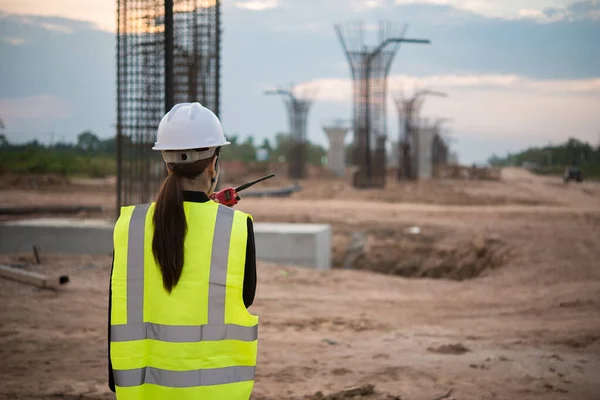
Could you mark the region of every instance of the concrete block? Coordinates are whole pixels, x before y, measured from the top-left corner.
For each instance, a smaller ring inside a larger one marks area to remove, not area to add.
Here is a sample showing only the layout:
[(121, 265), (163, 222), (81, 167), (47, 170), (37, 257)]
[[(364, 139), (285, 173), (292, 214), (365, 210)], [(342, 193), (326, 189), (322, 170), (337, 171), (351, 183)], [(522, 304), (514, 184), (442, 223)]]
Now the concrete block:
[(107, 220), (93, 219), (45, 218), (9, 221), (0, 223), (0, 253), (19, 252), (31, 252), (33, 246), (37, 246), (42, 252), (76, 254), (111, 254), (113, 246), (112, 236), (114, 224)]
[(331, 269), (332, 232), (331, 226), (326, 224), (273, 223), (256, 223), (254, 226), (257, 257), (262, 260), (283, 264), (301, 266), (319, 269)]
[[(89, 219), (45, 218), (0, 222), (0, 253), (31, 252), (34, 245), (43, 252), (73, 254), (111, 254), (113, 247), (113, 222), (107, 220)], [(331, 226), (318, 224), (266, 223), (254, 223), (257, 259), (289, 265), (303, 266), (319, 269), (329, 269), (331, 265)]]
[(329, 140), (328, 156), (328, 168), (336, 175), (340, 177), (344, 177), (346, 172), (345, 153), (345, 149), (344, 140), (349, 128), (339, 125), (327, 126), (323, 128)]

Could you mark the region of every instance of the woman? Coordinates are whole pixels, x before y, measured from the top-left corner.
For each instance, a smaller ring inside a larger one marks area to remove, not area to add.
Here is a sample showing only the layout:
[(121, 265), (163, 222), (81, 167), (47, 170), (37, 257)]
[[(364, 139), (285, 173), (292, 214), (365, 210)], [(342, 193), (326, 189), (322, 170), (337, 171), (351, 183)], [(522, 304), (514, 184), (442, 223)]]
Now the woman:
[(155, 203), (123, 207), (114, 230), (114, 254), (109, 307), (109, 385), (119, 400), (142, 399), (248, 399), (252, 391), (256, 361), (258, 319), (246, 310), (253, 302), (256, 284), (256, 267), (252, 216), (209, 200), (219, 177), (218, 159), (221, 147), (230, 144), (225, 139), (220, 121), (211, 111), (196, 103), (182, 103), (174, 106), (160, 121), (154, 150), (160, 150), (169, 173), (163, 183)]

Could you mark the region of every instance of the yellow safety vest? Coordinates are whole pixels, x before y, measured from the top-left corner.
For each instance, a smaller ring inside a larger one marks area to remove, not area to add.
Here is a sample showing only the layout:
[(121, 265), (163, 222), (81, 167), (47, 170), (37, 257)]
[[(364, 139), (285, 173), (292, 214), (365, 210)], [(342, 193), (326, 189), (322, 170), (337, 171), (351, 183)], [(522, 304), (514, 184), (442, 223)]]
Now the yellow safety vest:
[(187, 226), (183, 272), (179, 281), (170, 294), (164, 289), (161, 274), (153, 256), (152, 248), (154, 203), (123, 207), (114, 230), (114, 264), (111, 282), (112, 294), (110, 355), (115, 381), (117, 400), (173, 399), (234, 400), (249, 399), (253, 388), (257, 351), (258, 318), (247, 311), (242, 298), (247, 237), (247, 218), (252, 216), (210, 201), (205, 203), (184, 202)]

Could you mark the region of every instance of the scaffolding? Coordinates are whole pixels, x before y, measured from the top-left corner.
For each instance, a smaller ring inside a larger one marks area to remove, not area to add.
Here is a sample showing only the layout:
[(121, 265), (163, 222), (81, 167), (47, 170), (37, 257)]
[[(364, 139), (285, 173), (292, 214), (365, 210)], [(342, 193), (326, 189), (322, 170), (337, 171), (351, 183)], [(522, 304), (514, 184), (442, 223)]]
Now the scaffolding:
[(402, 42), (427, 44), (429, 40), (415, 39), (405, 39), (406, 25), (400, 26), (387, 21), (381, 21), (377, 27), (378, 44), (372, 47), (364, 45), (364, 27), (362, 22), (349, 23), (344, 26), (336, 25), (335, 29), (349, 63), (353, 80), (354, 147), (352, 156), (353, 164), (359, 168), (353, 179), (353, 186), (364, 188), (385, 186), (386, 166), (385, 145), (387, 137), (387, 79), (392, 62)]
[(117, 122), (116, 127), (117, 149), (117, 214), (121, 206), (148, 202), (154, 198), (166, 174), (166, 170), (159, 152), (151, 150), (156, 137), (156, 131), (161, 118), (176, 103), (197, 101), (220, 116), (220, 0), (117, 0)]
[(302, 94), (293, 94), (298, 91), (292, 84), (287, 88), (278, 87), (277, 89), (266, 91), (265, 94), (270, 95), (279, 95), (282, 97), (288, 113), (291, 146), (286, 157), (289, 163), (289, 177), (293, 179), (301, 179), (305, 178), (307, 173), (306, 167), (308, 156), (308, 146), (306, 134), (308, 113), (316, 93), (315, 89), (306, 88)]

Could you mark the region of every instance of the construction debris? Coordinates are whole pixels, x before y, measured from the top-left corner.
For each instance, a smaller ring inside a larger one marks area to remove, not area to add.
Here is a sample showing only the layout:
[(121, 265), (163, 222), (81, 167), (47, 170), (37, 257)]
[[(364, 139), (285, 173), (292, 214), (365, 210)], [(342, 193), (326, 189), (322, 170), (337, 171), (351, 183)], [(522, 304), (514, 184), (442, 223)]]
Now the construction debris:
[(325, 395), (320, 391), (317, 392), (313, 395), (305, 398), (308, 400), (342, 400), (355, 398), (356, 399), (390, 400), (401, 400), (400, 396), (395, 396), (377, 392), (373, 384), (366, 384), (339, 391), (331, 394)]
[(427, 348), (427, 351), (440, 354), (461, 355), (470, 351), (470, 350), (461, 343), (456, 343), (454, 344), (447, 344), (436, 347), (431, 346)]
[(449, 398), (453, 391), (453, 390), (451, 387), (448, 391), (441, 395), (436, 397), (433, 399), (431, 400), (440, 400), (444, 399)]
[(38, 247), (34, 245), (33, 248), (33, 252), (36, 263), (39, 265), (41, 264), (41, 261), (39, 253), (39, 249)]
[(365, 233), (361, 232), (352, 232), (350, 241), (346, 249), (346, 253), (344, 258), (343, 267), (345, 269), (350, 269), (354, 264), (359, 257), (364, 257), (365, 252), (365, 248), (367, 240)]
[(4, 265), (0, 265), (0, 277), (32, 285), (44, 289), (55, 289), (69, 282), (69, 277), (65, 275), (50, 277), (37, 273)]
[(445, 179), (483, 180), (501, 180), (501, 171), (499, 167), (485, 166), (476, 166), (446, 165), (444, 166), (436, 166), (434, 172), (434, 176)]
[(292, 195), (293, 193), (301, 191), (302, 189), (300, 185), (297, 183), (289, 187), (287, 187), (276, 189), (267, 190), (259, 191), (255, 191), (245, 192), (242, 197), (287, 197)]
[(43, 214), (76, 214), (82, 212), (97, 212), (99, 213), (103, 211), (103, 206), (69, 205), (49, 205), (39, 206), (29, 205), (27, 206), (4, 206), (0, 207), (0, 215), (20, 215)]

